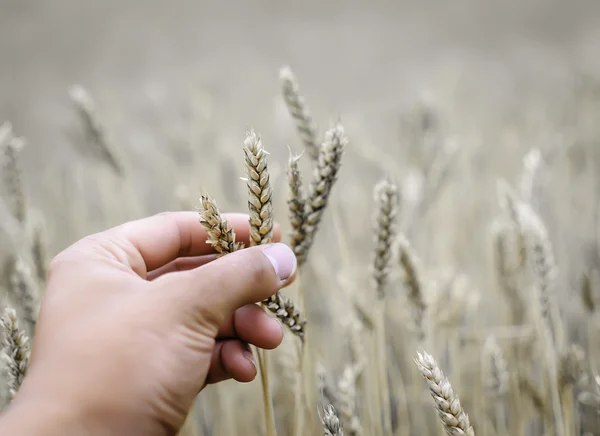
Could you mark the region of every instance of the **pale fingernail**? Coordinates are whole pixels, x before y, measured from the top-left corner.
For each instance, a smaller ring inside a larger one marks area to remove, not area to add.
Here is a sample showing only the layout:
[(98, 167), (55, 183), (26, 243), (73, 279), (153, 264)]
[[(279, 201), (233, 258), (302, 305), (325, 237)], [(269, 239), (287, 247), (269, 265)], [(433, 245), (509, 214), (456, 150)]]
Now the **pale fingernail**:
[(244, 357), (249, 361), (252, 363), (255, 368), (255, 370), (257, 366), (253, 355), (251, 351), (247, 351), (247, 350), (243, 352)]
[(294, 274), (296, 267), (296, 257), (291, 249), (287, 245), (280, 243), (276, 243), (266, 247), (263, 252), (273, 266), (280, 280), (282, 281), (286, 280)]

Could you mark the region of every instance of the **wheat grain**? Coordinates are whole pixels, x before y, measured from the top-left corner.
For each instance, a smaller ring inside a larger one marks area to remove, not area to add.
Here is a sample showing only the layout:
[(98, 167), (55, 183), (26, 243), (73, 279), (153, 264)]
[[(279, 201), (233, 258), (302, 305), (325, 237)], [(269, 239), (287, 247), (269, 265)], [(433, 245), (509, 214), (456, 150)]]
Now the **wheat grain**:
[(447, 434), (452, 436), (459, 435), (475, 436), (474, 430), (471, 426), (468, 416), (464, 411), (461, 405), (458, 397), (453, 391), (450, 383), (438, 366), (433, 357), (424, 352), (418, 352), (415, 362), (421, 374), (426, 381), (429, 387), (431, 395), (434, 400), (441, 421)]
[(4, 331), (4, 337), (2, 351), (2, 357), (4, 361), (9, 391), (9, 400), (12, 400), (19, 389), (27, 372), (30, 354), (29, 347), (29, 339), (21, 329), (14, 309), (7, 307), (6, 306), (0, 319), (0, 325)]
[(319, 155), (319, 151), (320, 147), (317, 138), (317, 130), (314, 124), (309, 110), (304, 98), (300, 93), (297, 79), (289, 66), (286, 66), (280, 69), (280, 79), (282, 87), (282, 94), (290, 114), (294, 118), (299, 135), (306, 150), (312, 159), (317, 160)]
[(371, 267), (371, 274), (378, 299), (383, 299), (385, 296), (385, 288), (388, 282), (390, 261), (392, 256), (392, 243), (396, 235), (396, 218), (399, 200), (397, 186), (389, 180), (382, 180), (375, 186), (374, 195), (376, 204), (374, 222), (375, 246), (373, 260)]
[(338, 122), (327, 132), (325, 142), (320, 150), (318, 159), (309, 188), (305, 210), (305, 219), (302, 227), (304, 238), (292, 246), (298, 260), (298, 264), (301, 265), (305, 262), (309, 251), (312, 245), (324, 211), (328, 203), (329, 196), (337, 178), (342, 156), (348, 141), (345, 135), (343, 126)]
[(215, 200), (205, 194), (202, 194), (200, 200), (199, 215), (200, 213), (200, 222), (205, 229), (208, 235), (206, 243), (211, 245), (220, 256), (228, 254), (243, 248), (243, 243), (236, 242), (236, 236), (234, 230), (230, 228), (227, 222), (222, 219)]

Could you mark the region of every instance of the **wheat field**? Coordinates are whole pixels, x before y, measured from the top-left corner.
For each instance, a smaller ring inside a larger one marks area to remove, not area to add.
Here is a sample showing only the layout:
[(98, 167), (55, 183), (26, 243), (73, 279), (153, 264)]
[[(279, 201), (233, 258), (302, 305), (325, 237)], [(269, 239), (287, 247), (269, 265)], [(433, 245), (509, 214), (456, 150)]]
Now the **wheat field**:
[[(182, 436), (238, 435), (463, 435), (600, 435), (600, 201), (600, 63), (598, 58), (600, 7), (590, 1), (380, 2), (210, 2), (108, 1), (100, 2), (3, 0), (0, 4), (0, 142), (1, 149), (0, 248), (2, 304), (13, 306), (23, 331), (31, 333), (48, 259), (81, 237), (133, 219), (167, 210), (199, 210), (199, 226), (220, 230), (214, 198), (220, 211), (249, 211), (255, 219), (254, 244), (269, 243), (271, 219), (279, 222), (301, 265), (298, 282), (262, 305), (288, 327), (283, 346), (258, 357), (266, 370), (250, 385), (225, 382), (202, 391)], [(21, 342), (10, 312), (3, 319), (5, 351)], [(5, 404), (19, 387), (6, 367), (0, 389)], [(218, 231), (210, 235), (225, 254), (239, 248)]]

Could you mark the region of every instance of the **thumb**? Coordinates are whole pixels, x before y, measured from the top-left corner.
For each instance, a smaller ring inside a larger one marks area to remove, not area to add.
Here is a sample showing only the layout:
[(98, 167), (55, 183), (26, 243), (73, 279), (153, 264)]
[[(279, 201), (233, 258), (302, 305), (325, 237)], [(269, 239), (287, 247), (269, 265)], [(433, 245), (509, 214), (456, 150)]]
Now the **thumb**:
[(226, 255), (198, 268), (172, 274), (179, 292), (179, 304), (184, 305), (196, 312), (210, 312), (219, 319), (223, 319), (240, 307), (264, 300), (294, 280), (296, 268), (296, 258), (292, 250), (285, 244), (277, 243), (261, 246), (251, 247)]

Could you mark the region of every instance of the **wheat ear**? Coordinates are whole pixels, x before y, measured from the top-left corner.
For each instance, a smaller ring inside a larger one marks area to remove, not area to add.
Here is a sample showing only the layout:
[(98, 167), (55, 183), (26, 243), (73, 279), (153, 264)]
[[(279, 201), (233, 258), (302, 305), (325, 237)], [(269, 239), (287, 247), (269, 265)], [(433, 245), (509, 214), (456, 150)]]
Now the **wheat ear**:
[(441, 421), (447, 434), (453, 436), (458, 435), (475, 436), (474, 430), (471, 426), (468, 416), (464, 411), (461, 405), (458, 397), (454, 392), (450, 383), (438, 366), (433, 357), (424, 352), (418, 352), (415, 362), (421, 374), (429, 386), (430, 393), (435, 403)]
[(309, 110), (304, 98), (300, 93), (297, 79), (289, 66), (286, 66), (280, 69), (280, 78), (282, 89), (282, 94), (289, 112), (294, 119), (300, 137), (303, 144), (309, 155), (312, 159), (317, 160), (319, 153), (319, 145), (317, 139), (317, 130), (314, 124)]
[(305, 211), (306, 197), (303, 188), (302, 179), (298, 164), (301, 155), (297, 156), (292, 155), (290, 149), (290, 156), (288, 162), (288, 203), (289, 219), (291, 227), (290, 238), (292, 247), (300, 244), (304, 238), (304, 231), (303, 227), (305, 218)]
[(124, 176), (124, 167), (123, 163), (110, 143), (107, 137), (106, 131), (97, 116), (95, 102), (89, 92), (82, 85), (73, 85), (69, 90), (69, 95), (78, 112), (84, 126), (86, 136), (96, 150), (104, 160), (113, 170), (118, 176)]
[(0, 325), (4, 331), (4, 337), (2, 351), (2, 356), (5, 366), (9, 391), (9, 400), (12, 400), (19, 389), (27, 372), (30, 354), (29, 345), (29, 340), (24, 331), (20, 328), (15, 309), (6, 307), (0, 319)]
[(323, 410), (323, 414), (321, 416), (321, 421), (323, 428), (324, 432), (324, 436), (344, 436), (344, 431), (340, 422), (336, 409), (331, 405), (326, 405)]
[(420, 342), (424, 341), (426, 337), (426, 330), (424, 324), (426, 307), (423, 291), (423, 284), (422, 273), (419, 259), (408, 240), (404, 235), (400, 235), (397, 239), (397, 245), (398, 261), (403, 274), (403, 282), (411, 309), (415, 329), (417, 333), (417, 337)]
[(320, 150), (317, 163), (309, 188), (305, 209), (305, 217), (302, 229), (304, 238), (291, 246), (294, 251), (298, 260), (298, 264), (301, 265), (305, 262), (309, 251), (312, 245), (324, 211), (327, 205), (329, 196), (337, 178), (343, 152), (348, 142), (341, 124), (337, 122), (326, 134), (326, 138)]
[(375, 246), (373, 258), (373, 262), (371, 266), (371, 274), (379, 300), (385, 298), (385, 290), (389, 277), (389, 273), (390, 261), (392, 257), (392, 244), (396, 235), (396, 218), (399, 201), (398, 198), (398, 189), (396, 185), (388, 180), (382, 180), (375, 186), (374, 195), (376, 204), (374, 222)]
[(244, 248), (244, 244), (236, 241), (236, 236), (234, 230), (228, 225), (227, 221), (223, 220), (220, 214), (215, 200), (203, 193), (200, 199), (200, 206), (198, 210), (200, 215), (200, 222), (207, 232), (208, 237), (206, 243), (211, 245), (220, 257), (238, 250)]
[(2, 168), (4, 183), (6, 187), (12, 214), (19, 222), (24, 223), (26, 219), (27, 207), (27, 203), (22, 180), (21, 170), (19, 164), (19, 155), (25, 144), (23, 140), (14, 136), (12, 130), (10, 123), (4, 123), (0, 128), (0, 149), (3, 156)]
[(39, 299), (40, 293), (37, 280), (29, 266), (22, 259), (18, 258), (13, 263), (10, 277), (11, 293), (21, 309), (29, 332), (33, 334), (37, 320), (39, 308)]

